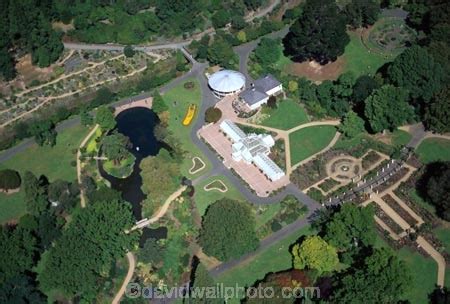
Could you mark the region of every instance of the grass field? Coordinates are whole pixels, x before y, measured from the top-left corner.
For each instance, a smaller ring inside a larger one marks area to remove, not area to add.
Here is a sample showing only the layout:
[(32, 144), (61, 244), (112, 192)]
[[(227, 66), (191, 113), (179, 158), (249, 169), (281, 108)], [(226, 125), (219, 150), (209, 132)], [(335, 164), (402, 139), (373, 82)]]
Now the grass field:
[(428, 163), (436, 161), (450, 161), (450, 140), (438, 138), (428, 138), (423, 140), (416, 150), (416, 152), (419, 156), (420, 160), (425, 163)]
[(411, 134), (405, 131), (397, 129), (392, 134), (392, 144), (395, 146), (404, 146), (411, 140), (412, 136)]
[(24, 191), (22, 190), (13, 194), (7, 195), (3, 193), (0, 193), (0, 225), (10, 220), (19, 218), (26, 213), (26, 207), (24, 197)]
[[(211, 176), (198, 184), (195, 188), (194, 200), (200, 215), (203, 215), (209, 205), (220, 199), (225, 197), (237, 200), (244, 200), (242, 196), (238, 190), (232, 185), (226, 177), (222, 176)], [(224, 193), (220, 192), (216, 190), (206, 191), (202, 188), (206, 185), (217, 179), (221, 180), (227, 187), (228, 191)]]
[(320, 151), (327, 146), (334, 136), (336, 132), (336, 128), (333, 126), (313, 126), (315, 127), (310, 127), (299, 130), (289, 135), (290, 142), (291, 156), (291, 161), (293, 165), (303, 160)]
[[(196, 104), (200, 109), (201, 99), (200, 83), (194, 78), (190, 78), (165, 93), (163, 97), (169, 109), (170, 114), (169, 123), (169, 128), (182, 144), (184, 149), (187, 153), (181, 169), (183, 175), (193, 177), (188, 172), (192, 165), (191, 157), (198, 156), (206, 163), (206, 168), (193, 176), (197, 176), (206, 173), (211, 166), (208, 160), (190, 139), (190, 133), (195, 120), (195, 118), (189, 126), (183, 126), (182, 123), (183, 119), (190, 104)], [(191, 89), (184, 88), (184, 83), (191, 81), (195, 84), (195, 87)]]
[(432, 292), (436, 283), (437, 277), (437, 264), (433, 259), (424, 257), (417, 252), (413, 252), (406, 248), (402, 248), (398, 253), (399, 258), (405, 262), (410, 270), (413, 277), (412, 279), (412, 283), (409, 290), (406, 294), (406, 299), (410, 300), (411, 304), (415, 304), (428, 303), (428, 294)]
[[(393, 252), (403, 261), (404, 261), (412, 276), (412, 283), (405, 295), (405, 299), (409, 300), (413, 304), (417, 304), (428, 303), (427, 296), (434, 288), (437, 278), (437, 263), (431, 258), (427, 258), (416, 252), (414, 252), (407, 248), (403, 248)], [(384, 240), (377, 236), (376, 247), (384, 247), (391, 248)]]
[[(308, 226), (301, 229), (289, 236), (279, 241), (257, 255), (246, 263), (235, 268), (233, 268), (219, 276), (216, 280), (216, 283), (222, 283), (226, 286), (235, 286), (236, 283), (239, 286), (251, 286), (256, 281), (264, 278), (265, 275), (270, 272), (275, 272), (291, 268), (292, 264), (292, 258), (289, 249), (290, 245), (294, 244), (302, 235), (309, 235), (313, 233)], [(229, 303), (240, 303), (239, 299), (230, 299)]]
[(304, 123), (308, 122), (309, 120), (305, 111), (298, 103), (290, 99), (279, 102), (277, 109), (270, 109), (268, 114), (271, 115), (261, 122), (262, 125), (279, 129), (287, 130)]
[(76, 156), (73, 152), (79, 145), (83, 139), (89, 132), (88, 128), (78, 125), (59, 132), (57, 138), (57, 144), (53, 147), (46, 146), (42, 147), (35, 145), (17, 154), (4, 163), (0, 164), (0, 168), (9, 168), (17, 170), (22, 174), (28, 170), (37, 175), (45, 174), (51, 182), (58, 179), (70, 181), (76, 180), (76, 168), (70, 164), (72, 161), (76, 161)]
[(354, 32), (348, 32), (350, 39), (350, 43), (346, 46), (344, 54), (345, 62), (345, 66), (342, 72), (352, 72), (355, 77), (366, 74), (370, 75), (374, 75), (377, 70), (386, 63), (392, 61), (395, 57), (387, 55), (382, 55), (374, 52), (370, 52), (363, 44), (358, 33)]

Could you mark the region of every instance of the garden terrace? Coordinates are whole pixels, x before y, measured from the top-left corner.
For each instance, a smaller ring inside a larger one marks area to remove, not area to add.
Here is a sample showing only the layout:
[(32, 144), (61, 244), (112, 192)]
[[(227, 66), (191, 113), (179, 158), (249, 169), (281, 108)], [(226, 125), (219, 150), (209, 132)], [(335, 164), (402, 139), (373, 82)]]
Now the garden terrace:
[(398, 224), (389, 216), (388, 216), (378, 204), (374, 204), (373, 206), (375, 207), (375, 215), (383, 221), (392, 231), (398, 235), (399, 235), (404, 232), (404, 231), (399, 224)]
[(410, 172), (410, 169), (403, 167), (401, 169), (396, 172), (386, 181), (380, 185), (373, 188), (373, 191), (376, 192), (376, 191), (381, 192), (389, 188), (400, 180), (406, 175)]
[(364, 170), (365, 170), (369, 169), (372, 165), (378, 162), (381, 158), (381, 157), (377, 152), (373, 151), (369, 151), (362, 159), (362, 166)]
[(341, 184), (340, 183), (332, 178), (328, 178), (326, 179), (317, 186), (326, 193), (328, 192), (337, 186)]
[(87, 92), (105, 84), (115, 84), (119, 81), (144, 71), (147, 67), (148, 63), (155, 61), (155, 56), (141, 52), (137, 52), (133, 58), (127, 58), (122, 54), (117, 53), (112, 57), (106, 57), (105, 61), (93, 62), (87, 61), (88, 66), (76, 71), (61, 75), (53, 80), (16, 93), (8, 98), (4, 97), (0, 100), (0, 106), (4, 109), (0, 111), (0, 125), (4, 126), (44, 106), (48, 103), (58, 100), (58, 104), (70, 97), (76, 97), (81, 93)]
[(268, 236), (272, 233), (277, 231), (290, 224), (306, 214), (308, 210), (306, 206), (298, 201), (294, 196), (288, 196), (280, 202), (276, 212), (265, 224), (259, 227), (257, 231), (257, 234), (260, 239), (263, 239)]
[(382, 197), (382, 200), (385, 202), (411, 226), (415, 226), (418, 222), (415, 218), (411, 216), (409, 212), (408, 212), (398, 204), (398, 203), (393, 197), (388, 194), (387, 194)]

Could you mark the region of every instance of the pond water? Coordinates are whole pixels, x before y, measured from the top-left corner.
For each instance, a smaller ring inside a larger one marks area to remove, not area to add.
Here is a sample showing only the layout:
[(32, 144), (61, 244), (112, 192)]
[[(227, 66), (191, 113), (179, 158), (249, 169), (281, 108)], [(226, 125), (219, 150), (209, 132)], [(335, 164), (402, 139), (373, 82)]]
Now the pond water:
[(137, 220), (141, 219), (141, 203), (146, 197), (141, 188), (142, 182), (139, 165), (142, 159), (151, 155), (156, 155), (163, 144), (156, 139), (154, 133), (154, 128), (159, 122), (158, 116), (150, 109), (141, 107), (137, 107), (123, 111), (116, 117), (117, 125), (117, 130), (124, 135), (129, 137), (133, 147), (129, 150), (135, 155), (136, 159), (133, 173), (128, 177), (124, 179), (117, 178), (109, 175), (104, 171), (101, 164), (99, 166), (100, 174), (111, 183), (111, 187), (121, 192), (124, 199), (131, 203), (134, 215)]
[(153, 238), (158, 240), (167, 238), (168, 229), (166, 228), (168, 227), (163, 227), (154, 228), (154, 229), (146, 227), (143, 228), (142, 231), (143, 232), (140, 238), (139, 242), (139, 246), (142, 248), (144, 245), (146, 240), (150, 238)]

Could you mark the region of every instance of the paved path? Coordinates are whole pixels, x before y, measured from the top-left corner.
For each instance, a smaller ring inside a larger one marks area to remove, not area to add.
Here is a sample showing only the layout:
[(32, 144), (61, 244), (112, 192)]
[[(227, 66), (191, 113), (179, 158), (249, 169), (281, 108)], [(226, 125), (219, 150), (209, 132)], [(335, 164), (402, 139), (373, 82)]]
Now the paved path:
[(116, 304), (120, 303), (120, 300), (124, 294), (126, 290), (127, 286), (131, 280), (133, 276), (136, 264), (134, 255), (130, 252), (129, 253), (128, 251), (126, 255), (128, 260), (129, 266), (128, 271), (124, 280), (119, 290), (112, 301), (112, 304)]
[[(81, 167), (81, 159), (80, 161), (81, 155), (81, 151), (80, 151), (87, 143), (92, 136), (96, 132), (99, 127), (98, 123), (95, 126), (84, 139), (80, 145), (77, 151), (77, 176), (78, 184), (80, 185), (82, 184)], [(80, 203), (82, 208), (86, 207), (85, 206), (85, 196), (83, 187), (80, 187)]]

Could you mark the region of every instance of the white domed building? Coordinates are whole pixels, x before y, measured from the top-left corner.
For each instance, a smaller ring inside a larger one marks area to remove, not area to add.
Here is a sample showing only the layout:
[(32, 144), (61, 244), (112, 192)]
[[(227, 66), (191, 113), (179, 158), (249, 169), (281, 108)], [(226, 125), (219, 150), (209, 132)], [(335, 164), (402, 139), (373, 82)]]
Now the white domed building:
[(245, 89), (245, 76), (241, 73), (236, 71), (230, 70), (221, 70), (211, 75), (208, 80), (208, 84), (211, 89), (216, 97), (221, 98), (229, 95), (236, 94), (240, 92)]

